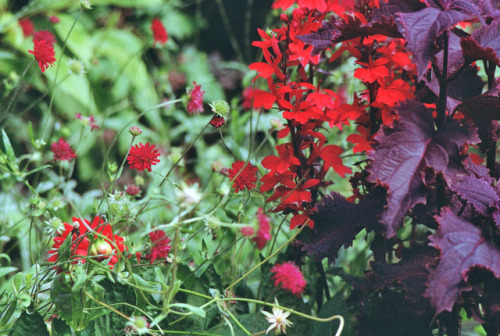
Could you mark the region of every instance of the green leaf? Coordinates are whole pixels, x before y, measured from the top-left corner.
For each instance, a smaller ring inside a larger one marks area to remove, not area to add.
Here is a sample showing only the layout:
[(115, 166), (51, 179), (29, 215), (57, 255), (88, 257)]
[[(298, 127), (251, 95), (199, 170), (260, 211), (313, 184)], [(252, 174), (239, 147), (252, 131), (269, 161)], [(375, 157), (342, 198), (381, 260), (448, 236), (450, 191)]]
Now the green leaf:
[(9, 336), (23, 336), (30, 335), (45, 336), (49, 336), (47, 328), (43, 319), (41, 315), (36, 311), (30, 314), (29, 315), (25, 310), (14, 324), (13, 331)]
[(6, 275), (7, 274), (17, 270), (17, 268), (15, 267), (10, 266), (6, 267), (0, 267), (0, 278)]
[[(340, 315), (344, 318), (345, 324), (343, 330), (342, 335), (351, 335), (351, 328), (349, 316), (347, 308), (340, 294), (337, 294), (323, 305), (317, 317), (326, 318), (330, 317), (334, 315)], [(335, 335), (338, 329), (339, 325), (339, 320), (334, 320), (330, 322), (314, 322), (314, 336), (324, 336)]]
[(72, 336), (71, 329), (62, 319), (53, 319), (52, 322), (52, 336)]
[(168, 307), (172, 308), (179, 307), (177, 308), (182, 308), (188, 310), (197, 316), (204, 319), (206, 317), (206, 313), (204, 309), (192, 305), (181, 303), (174, 303), (176, 304), (172, 304)]
[(3, 314), (0, 319), (0, 326), (6, 326), (10, 319), (14, 313), (17, 307), (17, 302), (15, 301), (11, 301), (8, 307)]

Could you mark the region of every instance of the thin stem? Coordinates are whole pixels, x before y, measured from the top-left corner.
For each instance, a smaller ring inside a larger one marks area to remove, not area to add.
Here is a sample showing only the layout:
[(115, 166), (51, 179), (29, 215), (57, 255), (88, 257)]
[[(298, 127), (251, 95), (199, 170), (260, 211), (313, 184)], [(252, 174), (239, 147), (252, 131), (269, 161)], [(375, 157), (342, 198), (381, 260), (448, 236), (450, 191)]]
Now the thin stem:
[(18, 93), (21, 86), (22, 81), (30, 68), (35, 62), (35, 60), (34, 60), (30, 62), (24, 71), (20, 79), (13, 96), (9, 104), (6, 109), (3, 113), (3, 117), (0, 120), (1, 123), (5, 118), (7, 118), (9, 112), (16, 98)]

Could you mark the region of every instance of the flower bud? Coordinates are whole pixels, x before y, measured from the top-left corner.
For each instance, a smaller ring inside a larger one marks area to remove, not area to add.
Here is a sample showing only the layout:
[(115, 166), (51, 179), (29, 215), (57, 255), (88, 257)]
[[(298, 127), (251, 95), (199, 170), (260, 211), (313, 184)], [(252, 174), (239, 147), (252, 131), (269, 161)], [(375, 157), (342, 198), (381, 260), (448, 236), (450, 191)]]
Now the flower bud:
[(228, 103), (226, 101), (222, 100), (219, 100), (215, 101), (208, 105), (212, 108), (212, 112), (221, 116), (225, 118), (226, 117), (228, 117), (230, 111), (230, 107)]
[(142, 129), (136, 126), (133, 126), (128, 129), (129, 133), (135, 137), (136, 136), (138, 136), (143, 133)]

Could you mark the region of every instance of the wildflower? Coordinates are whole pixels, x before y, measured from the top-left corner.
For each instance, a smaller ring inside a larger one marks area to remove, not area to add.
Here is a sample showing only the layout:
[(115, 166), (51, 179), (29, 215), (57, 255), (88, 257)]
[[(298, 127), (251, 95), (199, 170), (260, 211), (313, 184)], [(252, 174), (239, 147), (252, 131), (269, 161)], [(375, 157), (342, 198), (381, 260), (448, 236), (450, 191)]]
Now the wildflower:
[(35, 41), (44, 40), (52, 46), (55, 44), (55, 40), (56, 41), (54, 36), (50, 31), (46, 30), (42, 30), (35, 33), (34, 32), (33, 39)]
[[(265, 311), (260, 311), (265, 315), (268, 322), (272, 324), (270, 326), (267, 330), (266, 335), (270, 331), (274, 329), (276, 334), (280, 334), (282, 333), (286, 334), (286, 327), (291, 326), (293, 323), (286, 319), (290, 315), (289, 311), (284, 312), (282, 308), (274, 307), (272, 309), (272, 314)], [(275, 304), (278, 305), (277, 299), (275, 299)]]
[(35, 59), (38, 63), (43, 73), (48, 66), (53, 66), (53, 64), (56, 60), (54, 56), (55, 56), (55, 52), (53, 46), (45, 40), (34, 40), (34, 46), (33, 50), (29, 50), (28, 52), (34, 55)]
[(72, 159), (76, 158), (75, 152), (74, 151), (68, 143), (61, 137), (58, 142), (53, 142), (51, 146), (51, 151), (53, 152), (55, 161), (62, 161), (66, 160), (69, 161)]
[(258, 250), (259, 249), (263, 249), (268, 241), (271, 239), (270, 228), (270, 221), (269, 217), (265, 214), (263, 213), (263, 209), (259, 208), (256, 216), (259, 224), (259, 228), (257, 231), (257, 235), (251, 240), (255, 242), (256, 242)]
[(19, 19), (18, 23), (21, 27), (22, 28), (24, 37), (27, 37), (33, 35), (35, 28), (33, 23), (30, 19), (26, 18), (22, 18), (24, 19)]
[(94, 129), (98, 129), (99, 127), (95, 122), (95, 118), (91, 115), (88, 117), (83, 117), (80, 113), (76, 113), (75, 116), (77, 119), (81, 120), (84, 125), (90, 125), (92, 132)]
[(130, 185), (126, 187), (125, 191), (128, 195), (133, 196), (134, 196), (138, 195), (141, 191), (139, 187), (135, 185)]
[(151, 249), (150, 253), (145, 255), (144, 259), (150, 260), (150, 265), (157, 259), (165, 259), (168, 255), (172, 247), (169, 243), (172, 240), (165, 236), (165, 231), (157, 230), (150, 233), (149, 232), (149, 236), (151, 241)]
[(306, 282), (301, 272), (296, 265), (292, 262), (286, 262), (282, 264), (276, 264), (272, 269), (271, 267), (271, 272), (274, 273), (272, 277), (275, 281), (274, 285), (275, 287), (281, 284), (282, 288), (294, 294), (298, 295), (303, 292), (306, 284)]
[(188, 90), (187, 94), (189, 98), (187, 106), (187, 109), (188, 113), (192, 114), (196, 114), (200, 113), (204, 111), (203, 106), (203, 96), (205, 92), (201, 90), (201, 85), (197, 85), (196, 82), (193, 81), (194, 88), (189, 90)]
[(60, 22), (60, 20), (57, 16), (53, 15), (52, 14), (49, 18), (49, 21), (55, 24)]
[(81, 61), (74, 59), (70, 59), (68, 62), (69, 71), (67, 71), (71, 74), (79, 75), (83, 75), (86, 72), (83, 64)]
[(123, 243), (124, 239), (113, 234), (112, 227), (108, 224), (104, 224), (104, 220), (100, 216), (96, 216), (91, 223), (87, 220), (82, 220), (73, 216), (73, 224), (63, 223), (64, 227), (64, 231), (54, 238), (54, 243), (51, 249), (48, 253), (52, 255), (48, 259), (49, 262), (55, 262), (64, 254), (69, 252), (60, 249), (67, 237), (71, 236), (71, 244), (69, 254), (71, 258), (75, 259), (73, 263), (80, 261), (84, 264), (85, 260), (83, 257), (88, 256), (88, 252), (92, 237), (89, 233), (89, 228), (100, 234), (93, 243), (90, 251), (90, 255), (101, 255), (106, 254), (106, 256), (101, 256), (98, 260), (110, 259), (108, 264), (112, 269), (118, 260), (116, 253), (117, 249), (122, 252), (127, 248)]
[(166, 30), (163, 24), (159, 19), (155, 18), (152, 20), (151, 29), (153, 33), (154, 43), (154, 44), (159, 43), (163, 45), (168, 42), (168, 35)]
[(222, 127), (225, 123), (226, 122), (224, 118), (224, 117), (221, 116), (217, 114), (215, 115), (214, 115), (210, 121), (210, 124), (214, 127), (218, 128)]
[(156, 164), (161, 161), (157, 158), (160, 156), (159, 149), (155, 149), (155, 145), (150, 145), (148, 142), (144, 145), (141, 143), (132, 147), (127, 158), (129, 164), (131, 168), (140, 171), (146, 170), (151, 173), (151, 166)]
[(129, 321), (126, 323), (125, 334), (128, 335), (136, 334), (141, 335), (150, 334), (149, 329), (150, 324), (148, 323), (146, 318), (143, 316), (135, 316), (135, 315), (130, 317)]
[(84, 10), (87, 9), (89, 10), (93, 8), (92, 7), (89, 1), (83, 1), (82, 0), (81, 5)]
[(143, 133), (142, 129), (136, 126), (133, 126), (128, 129), (129, 133), (135, 137), (136, 136), (138, 136)]
[(175, 192), (180, 205), (186, 207), (188, 207), (197, 204), (201, 201), (202, 197), (199, 189), (198, 182), (191, 185), (187, 185), (186, 183), (182, 182), (180, 189), (176, 189)]
[(236, 193), (245, 188), (251, 190), (256, 187), (255, 183), (257, 180), (256, 174), (257, 172), (257, 167), (243, 161), (237, 161), (232, 164), (232, 168), (228, 170), (228, 175), (231, 181), (234, 182), (233, 187)]
[(230, 107), (228, 103), (226, 101), (222, 100), (217, 100), (208, 105), (212, 108), (212, 112), (223, 117), (227, 117), (228, 116), (230, 111)]
[(64, 222), (63, 224), (62, 220), (56, 217), (54, 217), (44, 223), (46, 224), (45, 230), (48, 234), (52, 235), (57, 234), (59, 235), (63, 233), (65, 229)]

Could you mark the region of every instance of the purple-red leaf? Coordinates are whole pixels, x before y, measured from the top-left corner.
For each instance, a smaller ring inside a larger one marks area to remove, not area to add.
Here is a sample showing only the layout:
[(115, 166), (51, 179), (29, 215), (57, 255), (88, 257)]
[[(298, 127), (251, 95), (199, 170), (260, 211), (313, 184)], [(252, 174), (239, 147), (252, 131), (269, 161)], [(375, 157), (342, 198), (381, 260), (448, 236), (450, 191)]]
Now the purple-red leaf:
[(461, 44), (464, 57), (468, 62), (470, 62), (481, 59), (486, 59), (490, 60), (499, 66), (500, 66), (500, 20), (495, 20), (490, 25), (486, 25), (477, 30), (469, 37), (462, 39)]
[(471, 287), (467, 283), (470, 269), (474, 267), (479, 267), (491, 271), (496, 278), (500, 278), (500, 250), (488, 240), (484, 238), (480, 229), (469, 222), (453, 214), (449, 208), (442, 208), (441, 216), (437, 218), (439, 224), (439, 230), (433, 235), (429, 237), (430, 245), (440, 250), (440, 261), (435, 271), (431, 274), (425, 295), (429, 298), (437, 313), (444, 311), (451, 311), (454, 304), (459, 301), (461, 293)]
[(399, 31), (393, 17), (383, 17), (377, 22), (372, 23), (368, 25), (364, 25), (358, 17), (348, 17), (347, 21), (336, 19), (332, 15), (332, 43), (336, 43), (346, 41), (354, 38), (379, 34), (390, 37), (401, 38), (402, 36)]
[(495, 206), (500, 200), (494, 188), (486, 180), (478, 178), (472, 175), (466, 176), (455, 185), (451, 186), (451, 189), (457, 193), (460, 197), (470, 203), (480, 214), (486, 215), (489, 208)]
[(369, 177), (369, 181), (378, 183), (388, 187), (388, 206), (382, 215), (381, 222), (385, 225), (387, 238), (393, 237), (402, 223), (404, 217), (413, 206), (418, 203), (425, 203), (425, 198), (427, 191), (423, 180), (425, 167), (431, 167), (436, 172), (447, 173), (450, 159), (456, 157), (462, 146), (468, 143), (475, 143), (478, 139), (474, 131), (455, 122), (447, 123), (436, 132), (431, 111), (422, 104), (412, 101), (408, 101), (395, 108), (399, 115), (399, 120), (392, 128), (384, 127), (379, 132), (375, 139), (377, 143), (373, 145), (374, 152), (369, 154), (369, 158), (373, 160), (370, 169), (372, 173)]
[(382, 211), (385, 204), (385, 190), (382, 188), (376, 188), (369, 196), (358, 204), (353, 204), (347, 201), (343, 196), (338, 193), (332, 193), (322, 199), (321, 203), (317, 204), (317, 212), (310, 217), (314, 220), (316, 231), (312, 239), (308, 242), (298, 242), (303, 245), (302, 249), (310, 254), (315, 254), (315, 259), (320, 260), (328, 256), (329, 263), (333, 263), (337, 256), (338, 250), (343, 246), (350, 246), (356, 235), (364, 228), (371, 230), (375, 229), (379, 225), (378, 220), (378, 216)]

